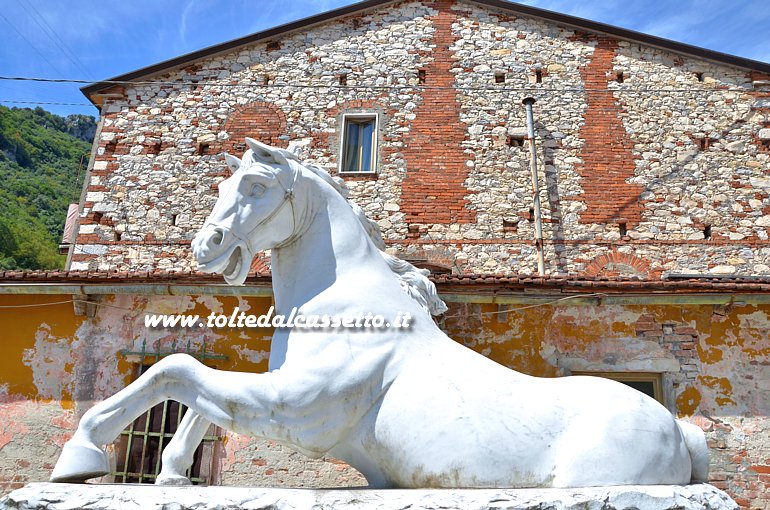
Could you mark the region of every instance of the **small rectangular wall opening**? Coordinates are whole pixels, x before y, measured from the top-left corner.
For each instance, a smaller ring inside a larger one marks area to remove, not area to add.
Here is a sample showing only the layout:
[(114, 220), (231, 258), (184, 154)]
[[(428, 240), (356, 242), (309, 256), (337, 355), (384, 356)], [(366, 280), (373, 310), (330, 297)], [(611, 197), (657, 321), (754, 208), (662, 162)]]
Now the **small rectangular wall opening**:
[(535, 72), (535, 79), (536, 83), (542, 83), (543, 74), (542, 69), (536, 69)]
[(507, 137), (507, 145), (510, 147), (523, 147), (525, 143), (525, 137), (521, 135), (511, 135)]
[(618, 227), (621, 237), (623, 237), (627, 236), (628, 232), (627, 231), (627, 224), (623, 222), (619, 223), (618, 222)]
[(616, 72), (616, 81), (619, 83), (623, 83), (625, 79), (624, 73), (623, 71), (620, 71)]
[(426, 71), (425, 69), (422, 69), (418, 70), (418, 83), (421, 84), (425, 84), (426, 82)]
[(694, 74), (696, 78), (699, 82), (703, 82), (704, 80), (704, 73), (702, 72), (696, 72)]
[(496, 72), (494, 76), (495, 82), (496, 83), (505, 83), (505, 81), (506, 77), (504, 72)]
[(347, 74), (342, 74), (338, 76), (338, 81), (340, 86), (346, 86), (347, 84)]
[(705, 227), (704, 225), (703, 233), (704, 239), (708, 240), (711, 239), (712, 233), (712, 229), (711, 225), (706, 225)]
[(696, 142), (700, 150), (706, 150), (710, 148), (715, 141), (715, 140), (708, 137), (700, 137), (696, 139)]
[(517, 221), (513, 220), (511, 220), (503, 219), (503, 231), (506, 232), (516, 232), (517, 230)]

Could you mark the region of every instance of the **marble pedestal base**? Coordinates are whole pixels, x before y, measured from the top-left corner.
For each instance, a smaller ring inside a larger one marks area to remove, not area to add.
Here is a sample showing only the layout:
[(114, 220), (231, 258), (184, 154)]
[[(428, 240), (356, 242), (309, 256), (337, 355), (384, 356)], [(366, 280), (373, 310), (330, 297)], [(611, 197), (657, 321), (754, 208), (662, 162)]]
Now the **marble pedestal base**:
[(11, 493), (0, 500), (0, 510), (21, 509), (71, 510), (85, 508), (92, 510), (111, 509), (134, 510), (226, 510), (246, 509), (253, 510), (318, 510), (405, 509), (416, 510), (427, 509), (498, 510), (502, 509), (531, 510), (632, 510), (734, 510), (738, 507), (725, 493), (706, 483), (687, 486), (625, 486), (565, 489), (424, 489), (402, 490), (336, 489), (327, 490), (225, 487), (158, 487), (150, 485), (122, 485), (33, 483)]

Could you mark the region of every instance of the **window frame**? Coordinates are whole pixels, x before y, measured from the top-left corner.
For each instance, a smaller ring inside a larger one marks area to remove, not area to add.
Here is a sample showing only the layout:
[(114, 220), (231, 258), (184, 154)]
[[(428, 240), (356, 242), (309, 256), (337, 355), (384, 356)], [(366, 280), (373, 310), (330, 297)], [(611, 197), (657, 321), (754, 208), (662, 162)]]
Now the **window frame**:
[(653, 398), (661, 404), (665, 406), (665, 401), (663, 387), (663, 377), (661, 373), (653, 372), (610, 372), (602, 371), (598, 372), (584, 371), (573, 371), (571, 375), (580, 376), (591, 376), (600, 377), (617, 381), (622, 383), (629, 382), (652, 383), (653, 389)]
[[(358, 112), (344, 113), (341, 118), (341, 124), (339, 150), (338, 157), (338, 173), (346, 175), (376, 175), (378, 166), (379, 154), (379, 127), (380, 121), (378, 112), (372, 111)], [(366, 120), (374, 122), (373, 128), (370, 169), (368, 170), (345, 170), (345, 157), (348, 138), (347, 139), (348, 121), (360, 121), (356, 123), (363, 124)]]

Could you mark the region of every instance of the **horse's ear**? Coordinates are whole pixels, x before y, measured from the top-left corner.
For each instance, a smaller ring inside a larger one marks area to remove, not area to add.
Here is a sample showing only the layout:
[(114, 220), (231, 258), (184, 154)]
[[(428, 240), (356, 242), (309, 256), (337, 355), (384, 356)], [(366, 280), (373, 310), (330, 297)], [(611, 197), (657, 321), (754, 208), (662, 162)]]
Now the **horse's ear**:
[(238, 171), (242, 163), (240, 159), (232, 155), (225, 153), (225, 157), (226, 163), (232, 174)]
[(289, 164), (284, 150), (272, 147), (262, 143), (254, 139), (246, 137), (245, 141), (257, 159), (269, 162), (274, 162), (280, 165), (284, 165)]

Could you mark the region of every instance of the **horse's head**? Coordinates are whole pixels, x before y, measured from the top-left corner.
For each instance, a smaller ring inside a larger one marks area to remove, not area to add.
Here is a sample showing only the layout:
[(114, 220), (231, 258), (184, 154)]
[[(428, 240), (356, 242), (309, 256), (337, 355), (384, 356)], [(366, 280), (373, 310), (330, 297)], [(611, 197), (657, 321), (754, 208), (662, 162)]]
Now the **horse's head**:
[(219, 197), (205, 224), (192, 241), (192, 250), (200, 269), (205, 272), (221, 273), (229, 285), (241, 285), (246, 279), (253, 256), (260, 251), (284, 245), (292, 236), (295, 228), (294, 188), (301, 168), (293, 160), (297, 159), (288, 151), (268, 146), (249, 138), (245, 139), (249, 147), (242, 160), (226, 153), (225, 157), (232, 175), (218, 185)]

